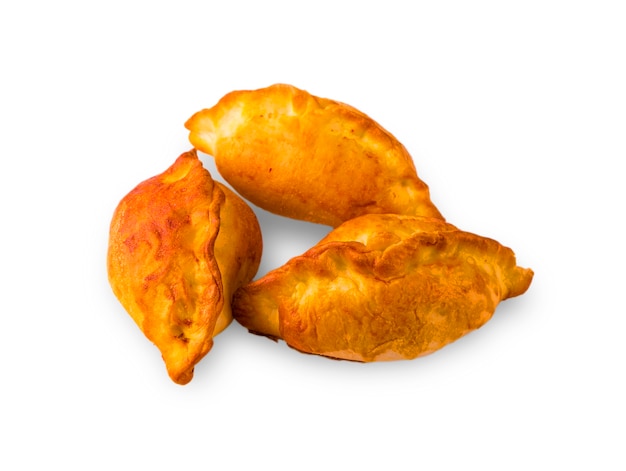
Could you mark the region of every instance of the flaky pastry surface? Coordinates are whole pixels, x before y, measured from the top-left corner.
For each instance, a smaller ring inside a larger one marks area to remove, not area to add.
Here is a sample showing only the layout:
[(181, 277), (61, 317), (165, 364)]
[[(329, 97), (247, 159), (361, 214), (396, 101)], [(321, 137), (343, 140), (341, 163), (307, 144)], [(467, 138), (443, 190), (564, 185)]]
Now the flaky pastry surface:
[(234, 300), (234, 317), (252, 332), (283, 340), (292, 347), (303, 352), (365, 362), (383, 360), (412, 359), (435, 351), (480, 327), (490, 319), (500, 301), (524, 293), (531, 283), (533, 271), (517, 266), (513, 251), (493, 240), (463, 231), (439, 219), (393, 215), (365, 215), (346, 222), (305, 253), (237, 291)]
[(226, 95), (213, 107), (196, 112), (186, 123), (191, 143), (198, 149), (214, 157), (219, 172), (237, 192), (256, 205), (279, 215), (334, 226), (357, 216), (370, 213), (389, 213), (415, 215), (442, 218), (441, 214), (431, 201), (428, 187), (418, 176), (412, 159), (405, 148), (395, 137), (367, 115), (348, 105), (336, 101), (314, 96), (290, 85), (278, 84), (263, 89), (232, 92)]
[(212, 348), (213, 338), (232, 321), (231, 299), (235, 290), (252, 279), (258, 269), (262, 248), (260, 228), (253, 212), (241, 198), (213, 179), (193, 150), (181, 155), (165, 172), (141, 183), (121, 200), (114, 213), (110, 228), (107, 262), (109, 281), (115, 295), (148, 339), (159, 348), (171, 379), (178, 384), (186, 384), (192, 379), (194, 367)]

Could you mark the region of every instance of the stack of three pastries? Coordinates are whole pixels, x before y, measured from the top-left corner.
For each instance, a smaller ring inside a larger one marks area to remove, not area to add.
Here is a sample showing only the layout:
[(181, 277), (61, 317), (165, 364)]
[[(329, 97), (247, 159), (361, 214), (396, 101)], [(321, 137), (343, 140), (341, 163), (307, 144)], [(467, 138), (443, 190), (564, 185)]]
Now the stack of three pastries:
[[(109, 234), (108, 273), (113, 292), (146, 336), (159, 348), (172, 381), (184, 385), (192, 379), (194, 367), (212, 348), (213, 338), (235, 319), (251, 332), (282, 340), (298, 351), (334, 358), (365, 362), (415, 358), (435, 351), (488, 322), (500, 301), (523, 294), (532, 282), (533, 270), (518, 267), (512, 250), (491, 239), (460, 230), (446, 221), (431, 201), (428, 187), (418, 176), (411, 156), (396, 138), (364, 113), (337, 101), (321, 98), (289, 85), (279, 84), (262, 89), (227, 93), (214, 107), (196, 112), (186, 123), (193, 149), (181, 155), (167, 171), (141, 183), (122, 199), (114, 213)], [(245, 200), (278, 215), (331, 226), (332, 230), (312, 248), (254, 281), (262, 254), (262, 237), (257, 218)], [(213, 157), (219, 173), (235, 191), (213, 180), (198, 158), (196, 149)]]

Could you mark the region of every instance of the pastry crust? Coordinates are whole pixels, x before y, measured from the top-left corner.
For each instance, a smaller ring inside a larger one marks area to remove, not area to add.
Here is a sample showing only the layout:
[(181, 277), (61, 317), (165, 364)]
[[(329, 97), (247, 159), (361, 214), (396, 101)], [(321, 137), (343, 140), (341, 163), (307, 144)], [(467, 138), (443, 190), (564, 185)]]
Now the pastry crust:
[(165, 172), (141, 183), (122, 199), (115, 211), (111, 222), (107, 261), (109, 281), (115, 295), (146, 336), (160, 349), (170, 378), (178, 384), (186, 384), (192, 379), (194, 367), (212, 348), (213, 338), (232, 322), (231, 301), (234, 290), (253, 279), (259, 266), (262, 248), (261, 234), (257, 219), (250, 207), (237, 195), (213, 179), (193, 150), (181, 155)]
[(500, 301), (523, 294), (531, 284), (533, 270), (518, 267), (512, 250), (491, 239), (462, 231), (439, 219), (392, 215), (365, 215), (343, 224), (305, 253), (237, 291), (234, 300), (234, 318), (252, 332), (283, 340), (290, 346), (300, 351), (330, 357), (364, 362), (415, 358), (435, 351), (480, 327), (490, 319)]
[(336, 101), (318, 97), (289, 85), (277, 84), (263, 89), (232, 92), (226, 95), (213, 107), (196, 112), (185, 124), (190, 132), (189, 139), (196, 148), (214, 157), (218, 171), (239, 194), (261, 208), (280, 215), (334, 227), (357, 216), (370, 213), (392, 213), (443, 218), (431, 201), (428, 187), (418, 176), (412, 159), (405, 148), (394, 136), (365, 114), (350, 106)]

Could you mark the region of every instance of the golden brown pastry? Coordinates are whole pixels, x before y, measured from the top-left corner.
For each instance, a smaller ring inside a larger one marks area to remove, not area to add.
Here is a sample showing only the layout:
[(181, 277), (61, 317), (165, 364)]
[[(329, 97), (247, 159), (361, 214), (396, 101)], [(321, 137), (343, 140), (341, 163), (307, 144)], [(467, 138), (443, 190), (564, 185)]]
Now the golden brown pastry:
[(254, 277), (259, 266), (262, 248), (261, 234), (257, 219), (250, 207), (237, 195), (213, 179), (193, 150), (183, 154), (163, 173), (141, 183), (122, 199), (115, 211), (111, 222), (108, 255), (108, 276), (115, 295), (143, 332), (161, 351), (169, 376), (178, 384), (186, 384), (192, 379), (194, 367), (212, 348), (213, 338), (232, 321), (231, 302), (234, 291)]
[(290, 346), (300, 351), (329, 357), (367, 362), (381, 360), (412, 359), (435, 351), (486, 323), (492, 316), (499, 301), (525, 293), (534, 275), (531, 269), (518, 268), (513, 251), (493, 240), (462, 231), (439, 219), (393, 215), (365, 215), (347, 222), (337, 228), (307, 252), (237, 291), (234, 300), (234, 318), (252, 332), (283, 340)]
[(347, 220), (367, 213), (391, 213), (442, 218), (441, 214), (431, 201), (428, 186), (419, 179), (411, 156), (397, 139), (368, 116), (352, 107), (336, 101), (317, 97), (290, 85), (278, 84), (263, 89), (230, 92), (213, 107), (196, 112), (185, 124), (190, 132), (189, 139), (196, 148), (214, 157), (217, 169), (237, 192), (254, 204), (276, 214), (335, 227)]

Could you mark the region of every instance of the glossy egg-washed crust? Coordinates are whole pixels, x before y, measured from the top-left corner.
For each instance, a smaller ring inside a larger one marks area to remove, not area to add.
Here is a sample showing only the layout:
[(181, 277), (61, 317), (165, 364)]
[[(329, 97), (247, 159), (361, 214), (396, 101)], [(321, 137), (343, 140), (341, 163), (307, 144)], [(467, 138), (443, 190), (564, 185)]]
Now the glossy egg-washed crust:
[(214, 157), (218, 171), (240, 195), (258, 206), (276, 214), (335, 227), (357, 216), (370, 213), (391, 213), (443, 218), (431, 201), (428, 186), (418, 177), (412, 158), (404, 147), (395, 137), (367, 115), (350, 106), (333, 100), (317, 97), (290, 85), (277, 84), (263, 89), (235, 91), (225, 95), (213, 108), (200, 110), (186, 122), (190, 141), (197, 149)]
[(435, 351), (485, 324), (492, 316), (500, 301), (524, 293), (531, 284), (533, 270), (517, 267), (513, 251), (493, 240), (463, 231), (438, 219), (392, 215), (366, 215), (344, 223), (307, 252), (237, 291), (234, 300), (234, 317), (251, 332), (283, 340), (290, 346), (303, 352), (362, 362), (415, 358)]
[(258, 269), (262, 248), (260, 228), (253, 212), (241, 198), (213, 179), (193, 150), (181, 155), (165, 172), (141, 183), (122, 199), (115, 211), (111, 222), (107, 260), (109, 281), (117, 298), (143, 332), (160, 350), (169, 375), (177, 384), (186, 384), (192, 379), (194, 367), (212, 348), (213, 338), (232, 321), (231, 299), (235, 290), (252, 279)]

